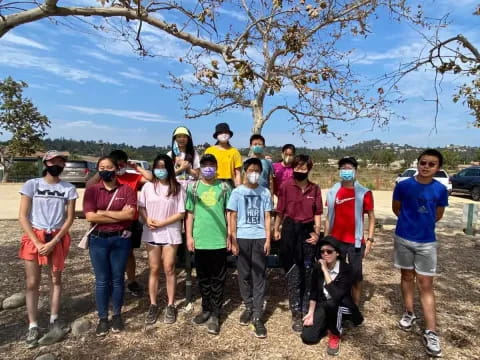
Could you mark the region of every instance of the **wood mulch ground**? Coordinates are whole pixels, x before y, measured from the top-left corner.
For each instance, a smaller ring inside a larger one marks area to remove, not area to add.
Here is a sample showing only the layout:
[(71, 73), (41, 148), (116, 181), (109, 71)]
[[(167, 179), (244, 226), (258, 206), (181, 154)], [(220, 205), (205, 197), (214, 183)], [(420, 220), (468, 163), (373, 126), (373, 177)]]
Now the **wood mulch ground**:
[[(173, 326), (159, 323), (144, 330), (143, 322), (148, 306), (147, 297), (137, 299), (127, 295), (124, 316), (126, 320), (126, 331), (117, 335), (110, 334), (104, 339), (96, 339), (92, 331), (84, 338), (74, 338), (71, 334), (62, 342), (48, 347), (25, 350), (24, 340), (27, 324), (25, 308), (0, 311), (0, 358), (5, 359), (33, 359), (43, 353), (53, 353), (60, 359), (297, 359), (327, 359), (325, 339), (315, 346), (305, 346), (298, 336), (290, 330), (290, 318), (284, 278), (281, 270), (271, 268), (268, 272), (268, 301), (265, 315), (269, 338), (262, 340), (256, 339), (249, 328), (240, 326), (238, 320), (241, 310), (236, 273), (230, 270), (226, 286), (226, 301), (220, 336), (208, 335), (205, 327), (196, 327), (190, 321), (194, 313), (184, 311), (182, 304), (184, 293), (184, 274), (180, 269), (178, 301), (180, 311), (178, 320)], [(402, 311), (399, 287), (399, 273), (392, 266), (392, 229), (380, 231), (374, 252), (365, 262), (365, 288), (362, 308), (366, 321), (362, 327), (345, 330), (338, 359), (427, 359), (422, 345), (420, 327), (410, 334), (397, 329), (397, 323)], [(480, 359), (480, 260), (480, 250), (465, 236), (440, 233), (439, 270), (436, 286), (439, 330), (445, 359)], [(69, 322), (86, 315), (95, 324), (92, 269), (87, 252), (72, 246), (64, 276), (64, 297), (61, 317)], [(16, 221), (0, 221), (0, 298), (24, 290), (23, 266), (17, 255), (21, 229)], [(138, 253), (139, 278), (143, 285), (147, 283), (148, 271), (145, 252), (141, 249)], [(71, 233), (76, 243), (87, 227), (85, 220), (76, 220)], [(46, 329), (48, 318), (48, 305), (44, 301), (40, 325)], [(165, 305), (163, 281), (161, 292), (162, 309)], [(47, 288), (42, 285), (42, 296), (47, 296)], [(200, 308), (198, 297), (195, 303), (195, 312)], [(416, 313), (421, 314), (419, 305)]]

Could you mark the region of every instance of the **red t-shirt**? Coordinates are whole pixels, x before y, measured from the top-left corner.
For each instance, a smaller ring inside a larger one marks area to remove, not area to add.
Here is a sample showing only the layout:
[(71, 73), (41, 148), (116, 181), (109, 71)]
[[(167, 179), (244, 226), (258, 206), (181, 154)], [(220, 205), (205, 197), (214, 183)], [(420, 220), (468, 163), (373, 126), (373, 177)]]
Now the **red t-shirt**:
[[(335, 212), (334, 225), (330, 224), (331, 228), (330, 234), (342, 242), (354, 244), (355, 242), (355, 192), (354, 188), (341, 187), (337, 193), (335, 204)], [(374, 209), (374, 204), (371, 190), (364, 195), (363, 210), (365, 213)], [(364, 242), (363, 237), (361, 242)]]
[(138, 191), (141, 185), (141, 183), (140, 182), (143, 176), (139, 174), (133, 173), (126, 173), (122, 175), (118, 175), (116, 178), (117, 180), (120, 184), (124, 184), (130, 187), (133, 191)]

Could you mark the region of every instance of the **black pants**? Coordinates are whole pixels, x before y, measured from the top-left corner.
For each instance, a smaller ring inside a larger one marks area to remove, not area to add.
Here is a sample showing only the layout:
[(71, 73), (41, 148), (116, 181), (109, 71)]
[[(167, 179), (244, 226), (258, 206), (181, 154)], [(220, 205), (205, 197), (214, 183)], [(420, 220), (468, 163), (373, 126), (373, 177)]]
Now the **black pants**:
[(342, 321), (342, 314), (349, 310), (340, 306), (333, 306), (326, 302), (321, 303), (317, 303), (314, 314), (313, 325), (308, 327), (304, 326), (301, 335), (302, 341), (307, 344), (313, 344), (318, 343), (323, 336), (325, 336), (327, 330), (336, 335), (340, 336), (342, 331), (341, 323)]
[(237, 265), (240, 293), (247, 308), (252, 309), (254, 318), (261, 318), (263, 312), (263, 308), (266, 280), (266, 256), (264, 251), (265, 239), (241, 239), (237, 239), (239, 247), (239, 254), (237, 260)]
[(306, 313), (308, 310), (309, 297), (311, 285), (311, 280), (316, 250), (316, 246), (305, 242), (310, 237), (310, 233), (314, 231), (313, 222), (307, 223), (298, 223), (287, 217), (283, 222), (282, 227), (281, 250), (281, 260), (286, 274), (290, 309), (294, 313)]
[(220, 310), (223, 302), (223, 297), (227, 265), (227, 253), (225, 248), (221, 249), (211, 250), (195, 250), (195, 258), (197, 277), (202, 299), (202, 305), (203, 311), (210, 311), (218, 316)]

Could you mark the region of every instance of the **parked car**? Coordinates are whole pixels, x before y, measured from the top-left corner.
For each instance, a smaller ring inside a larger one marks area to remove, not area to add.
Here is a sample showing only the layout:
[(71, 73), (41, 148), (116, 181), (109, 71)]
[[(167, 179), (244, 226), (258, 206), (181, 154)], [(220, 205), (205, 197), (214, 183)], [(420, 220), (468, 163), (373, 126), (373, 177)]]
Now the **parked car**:
[(96, 173), (96, 164), (92, 162), (80, 160), (73, 160), (65, 162), (65, 167), (60, 177), (63, 180), (71, 183), (78, 186), (85, 186), (86, 182)]
[[(449, 177), (447, 172), (445, 170), (441, 169), (435, 174), (434, 179), (436, 180), (443, 184), (447, 189), (449, 194), (451, 194), (452, 190), (452, 184)], [(396, 178), (395, 182), (396, 184), (411, 177), (415, 176), (418, 172), (416, 168), (410, 168), (406, 170)]]
[[(129, 159), (128, 162), (130, 163), (134, 163), (143, 168), (143, 169), (150, 170), (150, 165), (147, 161), (141, 160), (135, 160)], [(127, 170), (127, 172), (132, 173), (137, 173), (137, 171), (133, 168), (128, 165)]]
[(452, 191), (460, 193), (468, 194), (476, 201), (480, 201), (480, 166), (472, 166), (465, 169), (456, 174), (451, 177), (452, 187)]

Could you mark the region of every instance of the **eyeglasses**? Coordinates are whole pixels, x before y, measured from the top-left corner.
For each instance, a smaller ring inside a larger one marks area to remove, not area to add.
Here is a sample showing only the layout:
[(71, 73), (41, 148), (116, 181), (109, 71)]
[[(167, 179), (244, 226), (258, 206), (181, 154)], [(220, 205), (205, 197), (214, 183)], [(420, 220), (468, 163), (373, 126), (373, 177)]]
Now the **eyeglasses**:
[(320, 250), (320, 253), (323, 254), (327, 254), (329, 255), (333, 253), (334, 251), (335, 250), (327, 249), (324, 249)]
[(419, 162), (420, 166), (427, 166), (427, 164), (429, 168), (432, 168), (438, 165), (437, 164), (436, 162), (428, 162), (424, 160), (423, 160)]

